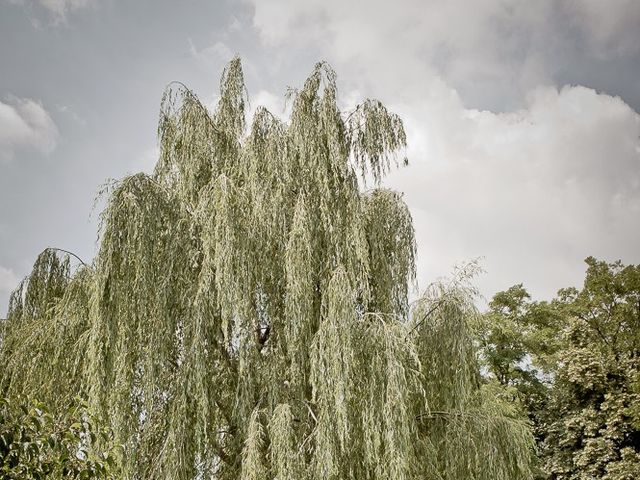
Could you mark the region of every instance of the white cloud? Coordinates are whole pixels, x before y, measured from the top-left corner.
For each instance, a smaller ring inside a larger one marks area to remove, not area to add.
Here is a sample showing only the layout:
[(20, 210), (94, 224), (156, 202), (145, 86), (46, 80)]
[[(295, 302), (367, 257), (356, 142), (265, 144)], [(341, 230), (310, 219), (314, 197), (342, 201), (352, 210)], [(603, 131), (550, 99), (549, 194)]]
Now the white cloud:
[(285, 99), (281, 96), (265, 90), (261, 90), (250, 97), (250, 106), (247, 118), (247, 125), (251, 127), (256, 110), (260, 107), (264, 107), (273, 115), (281, 120), (285, 121), (289, 116), (291, 109), (290, 101), (287, 105)]
[[(289, 55), (302, 51), (330, 60), (344, 84), (355, 85), (365, 94), (379, 96), (405, 119), (408, 134), (410, 166), (393, 173), (388, 182), (402, 192), (414, 215), (419, 245), (419, 277), (422, 284), (449, 273), (454, 263), (482, 256), (488, 273), (480, 282), (485, 296), (522, 281), (536, 296), (551, 297), (557, 288), (579, 284), (584, 274), (583, 260), (587, 255), (639, 264), (640, 226), (640, 116), (622, 100), (581, 86), (553, 87), (548, 53), (541, 48), (565, 49), (566, 30), (578, 28), (595, 52), (628, 53), (627, 41), (640, 14), (638, 6), (621, 0), (611, 11), (588, 0), (545, 2), (482, 0), (473, 3), (457, 0), (443, 2), (412, 0), (402, 2), (372, 1), (364, 8), (354, 2), (331, 0), (304, 2), (278, 0), (269, 3), (255, 2), (254, 24), (267, 45), (285, 47)], [(495, 97), (496, 112), (468, 108), (469, 95), (484, 99)], [(560, 5), (573, 24), (557, 29), (557, 16)]]
[(588, 254), (611, 260), (621, 258), (628, 262), (640, 262), (637, 251), (640, 235), (637, 220), (640, 216), (640, 116), (621, 100), (583, 87), (543, 88), (531, 92), (525, 109), (506, 114), (464, 109), (453, 95), (442, 94), (440, 103), (427, 94), (413, 105), (397, 105), (408, 127), (410, 167), (392, 174), (390, 184), (406, 193), (405, 197), (414, 214), (419, 244), (419, 272), (422, 283), (444, 274), (458, 261), (483, 256), (488, 274), (481, 282), (485, 296), (522, 280), (537, 295), (549, 297), (560, 287), (579, 284), (583, 275), (582, 261)]
[(382, 0), (369, 0), (365, 9), (361, 3), (338, 0), (275, 0), (268, 2), (250, 0), (254, 5), (254, 24), (266, 45), (283, 47), (287, 52), (297, 48), (327, 55), (334, 64), (349, 63), (377, 66), (386, 64), (387, 69), (379, 68), (381, 76), (390, 80), (389, 88), (397, 87), (400, 79), (404, 89), (427, 74), (439, 76), (460, 92), (466, 105), (480, 105), (496, 110), (511, 109), (531, 87), (551, 83), (550, 79), (566, 64), (561, 60), (590, 50), (595, 55), (622, 55), (637, 52), (640, 48), (636, 33), (640, 27), (640, 4), (635, 0), (614, 0), (607, 2), (596, 0), (477, 0), (471, 3), (467, 0), (400, 0), (393, 2)]
[(52, 119), (41, 103), (30, 99), (23, 99), (12, 97), (5, 103), (0, 100), (0, 160), (6, 161), (12, 159), (16, 151), (27, 148), (35, 149), (46, 154), (51, 153), (56, 147), (58, 136), (58, 131)]

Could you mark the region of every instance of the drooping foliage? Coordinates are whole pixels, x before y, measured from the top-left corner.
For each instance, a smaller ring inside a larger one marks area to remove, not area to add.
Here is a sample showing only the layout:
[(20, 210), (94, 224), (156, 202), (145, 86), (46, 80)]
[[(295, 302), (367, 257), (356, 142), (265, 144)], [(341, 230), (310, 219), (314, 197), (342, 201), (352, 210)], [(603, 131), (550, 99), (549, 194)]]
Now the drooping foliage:
[(88, 308), (91, 291), (92, 271), (86, 267), (80, 267), (72, 276), (69, 256), (61, 256), (53, 249), (46, 249), (38, 257), (29, 276), (22, 281), (10, 297), (8, 315), (2, 326), (1, 355), (2, 374), (0, 381), (1, 395), (37, 398), (53, 410), (69, 408), (74, 402), (75, 396), (82, 395), (82, 390), (87, 341), (87, 332), (90, 319)]
[[(439, 478), (450, 479), (472, 478), (477, 479), (503, 479), (530, 478), (533, 440), (529, 424), (523, 421), (521, 413), (505, 396), (505, 390), (496, 384), (482, 380), (476, 359), (475, 336), (469, 328), (477, 322), (477, 313), (472, 301), (477, 292), (462, 280), (474, 272), (461, 270), (451, 283), (433, 285), (417, 304), (413, 316), (414, 328), (418, 333), (417, 347), (423, 368), (424, 386), (428, 396), (429, 410), (418, 416), (425, 438), (434, 445)], [(426, 470), (422, 478), (431, 478), (431, 470)]]
[[(532, 440), (527, 424), (492, 390), (481, 385), (468, 323), (475, 314), (469, 292), (458, 284), (435, 287), (410, 309), (407, 296), (415, 274), (415, 242), (411, 216), (400, 195), (380, 186), (391, 164), (404, 160), (405, 135), (401, 120), (377, 101), (367, 100), (351, 112), (340, 112), (335, 74), (326, 63), (318, 63), (300, 90), (292, 92), (292, 114), (286, 123), (259, 106), (248, 129), (245, 124), (247, 100), (240, 62), (235, 58), (223, 72), (218, 107), (210, 112), (184, 85), (171, 86), (163, 97), (159, 123), (160, 158), (153, 175), (138, 174), (124, 179), (112, 191), (102, 218), (100, 249), (91, 266), (71, 274), (64, 261), (52, 256), (46, 270), (60, 277), (60, 288), (36, 286), (36, 271), (25, 284), (46, 307), (27, 314), (29, 294), (16, 293), (6, 324), (1, 355), (15, 366), (3, 373), (2, 384), (21, 392), (38, 383), (55, 392), (60, 375), (74, 380), (68, 390), (86, 396), (94, 414), (108, 422), (117, 443), (124, 445), (121, 466), (125, 478), (310, 479), (529, 479)], [(21, 339), (31, 324), (35, 333), (33, 348), (42, 350), (29, 381), (19, 366), (27, 355)], [(44, 368), (50, 351), (62, 350), (44, 331), (60, 331), (66, 346), (56, 373)]]

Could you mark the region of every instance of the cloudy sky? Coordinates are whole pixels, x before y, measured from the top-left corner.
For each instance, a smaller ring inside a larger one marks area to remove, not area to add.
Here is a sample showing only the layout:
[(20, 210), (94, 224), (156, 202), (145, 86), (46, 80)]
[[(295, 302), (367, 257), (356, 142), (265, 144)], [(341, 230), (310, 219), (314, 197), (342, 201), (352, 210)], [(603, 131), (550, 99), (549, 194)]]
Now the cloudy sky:
[(170, 81), (179, 80), (192, 87), (208, 105), (215, 100), (220, 72), (235, 52), (241, 56), (253, 108), (261, 103), (281, 115), (286, 86), (300, 86), (317, 60), (328, 60), (337, 72), (343, 105), (348, 106), (365, 97), (379, 98), (403, 117), (408, 134), (410, 166), (392, 173), (385, 183), (403, 192), (415, 220), (419, 251), (419, 285), (450, 273), (454, 264), (480, 257), (486, 273), (477, 281), (485, 297), (521, 281), (537, 299), (551, 298), (559, 287), (581, 284), (585, 256), (640, 264), (640, 0), (422, 0), (390, 1), (302, 0), (185, 1), (149, 0), (0, 0), (0, 316), (5, 312), (9, 292), (28, 271), (37, 254), (48, 245), (68, 249), (89, 260), (95, 254), (97, 211), (92, 211), (95, 195), (106, 180), (153, 167), (157, 154), (155, 131), (161, 92)]

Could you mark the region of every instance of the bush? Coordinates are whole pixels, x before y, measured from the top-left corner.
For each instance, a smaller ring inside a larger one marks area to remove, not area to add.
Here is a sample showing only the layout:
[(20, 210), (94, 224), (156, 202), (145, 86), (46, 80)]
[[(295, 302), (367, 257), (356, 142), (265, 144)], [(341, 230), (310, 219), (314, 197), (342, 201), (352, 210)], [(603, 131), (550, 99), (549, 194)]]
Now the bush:
[(0, 397), (0, 478), (18, 480), (67, 478), (76, 479), (105, 479), (114, 478), (115, 469), (114, 454), (108, 449), (98, 450), (96, 445), (110, 445), (110, 432), (106, 429), (98, 428), (82, 403), (78, 402), (60, 418), (54, 417), (41, 402), (23, 397), (9, 399)]

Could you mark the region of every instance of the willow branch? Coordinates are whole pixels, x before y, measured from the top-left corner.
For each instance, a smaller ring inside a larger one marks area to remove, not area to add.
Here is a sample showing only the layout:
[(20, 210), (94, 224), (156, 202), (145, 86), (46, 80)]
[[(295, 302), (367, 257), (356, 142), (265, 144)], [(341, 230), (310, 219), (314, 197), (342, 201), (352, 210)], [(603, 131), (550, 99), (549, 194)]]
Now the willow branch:
[(442, 298), (427, 312), (423, 315), (423, 316), (412, 328), (407, 334), (406, 337), (407, 337), (416, 330), (419, 326), (423, 324), (425, 320), (437, 310), (444, 302), (444, 298)]
[(87, 266), (87, 264), (77, 255), (67, 250), (55, 247), (47, 247), (46, 250), (50, 250), (59, 251), (67, 254), (72, 256), (78, 260), (83, 266)]

